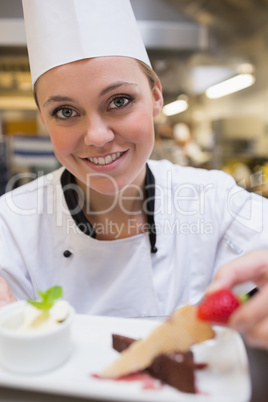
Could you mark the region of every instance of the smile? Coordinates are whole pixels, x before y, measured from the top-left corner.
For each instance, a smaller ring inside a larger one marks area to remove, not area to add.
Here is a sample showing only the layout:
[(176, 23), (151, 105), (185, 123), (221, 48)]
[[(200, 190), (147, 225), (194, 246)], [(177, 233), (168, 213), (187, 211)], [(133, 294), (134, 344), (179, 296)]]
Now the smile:
[(105, 165), (109, 164), (117, 159), (121, 158), (119, 157), (125, 152), (118, 152), (106, 156), (100, 157), (93, 157), (85, 158), (88, 160), (93, 163), (97, 165)]

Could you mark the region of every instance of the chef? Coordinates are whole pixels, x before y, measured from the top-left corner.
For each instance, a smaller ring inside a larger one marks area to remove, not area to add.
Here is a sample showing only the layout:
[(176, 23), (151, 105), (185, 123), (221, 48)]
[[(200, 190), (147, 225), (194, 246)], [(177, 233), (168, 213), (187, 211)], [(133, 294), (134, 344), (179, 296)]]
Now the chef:
[[(237, 186), (231, 177), (221, 171), (210, 171), (175, 165), (167, 161), (153, 161), (149, 159), (154, 143), (154, 119), (161, 111), (163, 103), (161, 84), (150, 63), (128, 0), (46, 0), (23, 0), (24, 15), (33, 87), (40, 118), (49, 132), (56, 156), (62, 166), (57, 170), (5, 194), (0, 200), (0, 297), (3, 302), (37, 297), (37, 293), (55, 285), (62, 285), (65, 299), (71, 303), (78, 313), (130, 317), (169, 315), (176, 307), (184, 303), (196, 303), (202, 298), (218, 267), (255, 248), (266, 248), (268, 235), (268, 201)], [(248, 282), (248, 289), (255, 285)]]

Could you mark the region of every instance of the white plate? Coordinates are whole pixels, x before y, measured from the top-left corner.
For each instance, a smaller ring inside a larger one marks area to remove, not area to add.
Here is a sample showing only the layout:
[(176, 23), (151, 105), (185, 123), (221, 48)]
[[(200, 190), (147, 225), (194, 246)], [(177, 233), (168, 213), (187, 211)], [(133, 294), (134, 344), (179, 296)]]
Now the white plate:
[(227, 328), (215, 327), (216, 338), (199, 345), (195, 345), (192, 349), (197, 362), (208, 362), (209, 368), (195, 371), (198, 394), (188, 394), (182, 393), (166, 385), (156, 390), (143, 390), (141, 382), (118, 382), (110, 380), (101, 380), (93, 378), (91, 374), (98, 373), (118, 357), (118, 353), (111, 348), (111, 334), (115, 333), (136, 338), (144, 337), (149, 334), (160, 322), (143, 319), (130, 319), (77, 315), (75, 321), (73, 330), (74, 344), (74, 351), (71, 357), (66, 363), (56, 370), (40, 375), (31, 376), (14, 374), (6, 370), (0, 366), (0, 386), (57, 394), (106, 400), (126, 401), (183, 402), (246, 402), (250, 400), (250, 381), (247, 358), (243, 343), (239, 335), (235, 332)]

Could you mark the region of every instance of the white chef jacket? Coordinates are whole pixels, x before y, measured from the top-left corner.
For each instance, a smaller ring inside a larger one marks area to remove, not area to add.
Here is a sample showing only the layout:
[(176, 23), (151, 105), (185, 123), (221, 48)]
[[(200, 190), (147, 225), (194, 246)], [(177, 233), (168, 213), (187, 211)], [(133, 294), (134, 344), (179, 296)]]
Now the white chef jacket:
[(17, 299), (36, 298), (38, 289), (42, 291), (54, 285), (63, 286), (64, 298), (72, 304), (78, 313), (127, 317), (157, 316), (170, 314), (177, 306), (186, 303), (196, 303), (201, 299), (217, 268), (223, 264), (244, 253), (257, 248), (266, 248), (268, 243), (268, 200), (238, 187), (230, 176), (222, 172), (178, 166), (165, 161), (148, 161), (149, 167), (155, 178), (155, 219), (157, 253), (152, 253), (148, 233), (144, 233), (128, 238), (105, 241), (84, 234), (74, 221), (66, 203), (60, 179), (64, 169), (63, 167), (5, 194), (0, 199), (0, 275), (8, 281), (11, 290)]

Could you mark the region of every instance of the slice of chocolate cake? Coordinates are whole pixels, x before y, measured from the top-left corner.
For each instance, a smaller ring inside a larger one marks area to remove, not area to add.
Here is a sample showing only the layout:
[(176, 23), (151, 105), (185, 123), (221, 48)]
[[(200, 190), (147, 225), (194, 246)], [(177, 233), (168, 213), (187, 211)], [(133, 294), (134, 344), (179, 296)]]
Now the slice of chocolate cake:
[[(195, 386), (194, 369), (203, 367), (199, 365), (195, 365), (192, 351), (188, 351), (184, 353), (173, 352), (162, 354), (155, 358), (152, 363), (145, 371), (154, 377), (182, 392), (189, 393), (196, 393)], [(128, 348), (135, 340), (135, 339), (116, 334), (112, 334), (112, 341), (113, 347), (116, 351), (121, 352)]]
[(123, 351), (129, 347), (135, 340), (135, 339), (117, 334), (112, 334), (112, 348), (121, 353)]
[(204, 342), (215, 337), (215, 332), (209, 324), (197, 319), (197, 307), (189, 304), (177, 309), (176, 309), (168, 319), (162, 322), (151, 331), (147, 337), (138, 340), (134, 342), (125, 350), (121, 353), (117, 360), (113, 362), (98, 375), (103, 378), (119, 378), (135, 372), (140, 372), (151, 366), (155, 358), (162, 354), (171, 353), (175, 351), (186, 352), (191, 350), (191, 346)]

